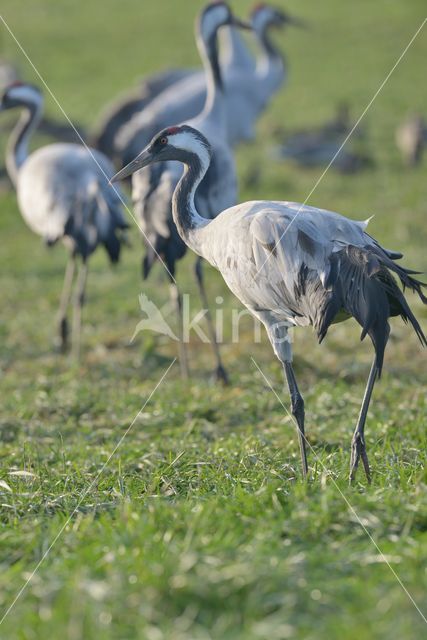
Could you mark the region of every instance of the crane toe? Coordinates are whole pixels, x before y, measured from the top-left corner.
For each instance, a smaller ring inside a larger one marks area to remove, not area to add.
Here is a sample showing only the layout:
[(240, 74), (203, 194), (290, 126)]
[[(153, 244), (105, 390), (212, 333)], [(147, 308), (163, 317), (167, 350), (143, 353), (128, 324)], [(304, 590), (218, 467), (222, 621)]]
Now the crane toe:
[(218, 365), (215, 371), (215, 380), (221, 383), (225, 386), (229, 386), (230, 385), (230, 381), (227, 373), (225, 369), (222, 365)]
[(371, 484), (371, 476), (365, 441), (363, 435), (360, 433), (355, 433), (352, 439), (351, 450), (350, 472), (349, 479), (350, 483), (353, 483), (355, 479), (357, 470), (360, 460), (362, 461), (368, 484)]
[(66, 317), (60, 318), (59, 327), (59, 346), (61, 353), (67, 353), (69, 346), (69, 330), (68, 321)]

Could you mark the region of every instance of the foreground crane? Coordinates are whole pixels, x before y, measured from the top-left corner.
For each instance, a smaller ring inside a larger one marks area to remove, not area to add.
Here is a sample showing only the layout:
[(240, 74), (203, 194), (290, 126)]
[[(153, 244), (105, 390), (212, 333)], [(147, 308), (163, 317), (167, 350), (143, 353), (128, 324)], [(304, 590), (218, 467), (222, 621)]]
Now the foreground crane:
[(121, 231), (127, 227), (122, 208), (122, 199), (119, 192), (108, 187), (108, 180), (113, 174), (114, 170), (107, 158), (98, 152), (76, 144), (58, 143), (47, 145), (28, 155), (28, 145), (32, 134), (41, 119), (43, 107), (43, 96), (37, 88), (31, 85), (17, 82), (6, 89), (0, 102), (0, 111), (17, 108), (22, 109), (22, 114), (10, 137), (7, 150), (6, 165), (11, 181), (16, 189), (19, 208), (25, 221), (31, 230), (44, 238), (49, 246), (61, 239), (70, 249), (70, 256), (66, 271), (58, 317), (60, 345), (64, 351), (68, 345), (68, 332), (67, 311), (71, 296), (76, 262), (80, 259), (79, 271), (75, 287), (73, 323), (73, 350), (75, 357), (79, 356), (81, 325), (81, 314), (87, 278), (87, 261), (98, 245), (103, 243), (112, 262), (118, 262), (121, 245)]
[(290, 327), (313, 325), (321, 342), (331, 324), (353, 316), (362, 327), (362, 339), (368, 334), (373, 342), (375, 353), (359, 417), (352, 440), (350, 479), (354, 480), (361, 459), (369, 483), (370, 472), (364, 434), (367, 413), (375, 381), (381, 374), (385, 349), (389, 335), (389, 318), (398, 315), (411, 324), (422, 344), (427, 347), (427, 339), (393, 276), (398, 277), (403, 286), (415, 291), (426, 305), (427, 299), (422, 291), (423, 283), (412, 276), (415, 272), (400, 266), (394, 261), (403, 255), (385, 249), (365, 231), (367, 223), (353, 221), (333, 212), (289, 202), (263, 201), (246, 202), (227, 209), (211, 221), (199, 215), (195, 203), (195, 192), (211, 163), (211, 150), (208, 141), (199, 131), (187, 126), (164, 130), (126, 167), (112, 179), (120, 179), (154, 162), (179, 161), (186, 167), (173, 196), (173, 215), (179, 234), (187, 245), (221, 272), (227, 285), (236, 296), (265, 326), (275, 354), (282, 364), (291, 396), (292, 408), (298, 427), (303, 476), (307, 476), (307, 464), (303, 398), (299, 392), (292, 365), (292, 352), (288, 332)]

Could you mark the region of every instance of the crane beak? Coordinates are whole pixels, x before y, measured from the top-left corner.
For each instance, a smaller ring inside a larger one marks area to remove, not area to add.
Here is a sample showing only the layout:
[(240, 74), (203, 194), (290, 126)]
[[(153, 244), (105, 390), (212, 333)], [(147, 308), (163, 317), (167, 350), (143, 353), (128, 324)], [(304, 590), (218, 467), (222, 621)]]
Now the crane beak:
[(234, 27), (239, 28), (246, 30), (252, 30), (252, 25), (248, 22), (242, 20), (234, 16), (233, 16), (231, 20), (230, 25)]
[(148, 165), (153, 161), (154, 157), (147, 147), (133, 160), (122, 169), (118, 172), (110, 179), (109, 184), (119, 181), (129, 176), (134, 173), (138, 170)]

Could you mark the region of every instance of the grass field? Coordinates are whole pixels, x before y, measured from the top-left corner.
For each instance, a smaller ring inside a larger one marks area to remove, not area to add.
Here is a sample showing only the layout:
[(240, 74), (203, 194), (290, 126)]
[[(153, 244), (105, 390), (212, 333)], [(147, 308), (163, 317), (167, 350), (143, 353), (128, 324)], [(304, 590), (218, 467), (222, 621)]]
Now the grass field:
[[(225, 390), (211, 382), (212, 356), (194, 335), (190, 347), (191, 381), (184, 384), (175, 363), (158, 389), (153, 391), (176, 355), (176, 343), (144, 333), (129, 345), (139, 314), (141, 248), (137, 228), (131, 230), (132, 247), (125, 250), (122, 263), (113, 271), (101, 251), (93, 258), (84, 317), (83, 358), (78, 367), (52, 350), (55, 313), (66, 257), (61, 246), (50, 251), (23, 225), (12, 193), (0, 195), (1, 263), (0, 365), (1, 433), (0, 617), (6, 612), (27, 580), (32, 578), (0, 626), (0, 639), (134, 640), (418, 639), (426, 635), (426, 624), (413, 602), (427, 615), (427, 573), (426, 376), (425, 356), (413, 333), (401, 321), (394, 321), (383, 377), (375, 391), (366, 431), (374, 482), (367, 488), (362, 472), (353, 488), (347, 485), (349, 446), (372, 355), (371, 344), (359, 342), (359, 329), (352, 321), (334, 327), (320, 348), (309, 329), (295, 335), (296, 371), (306, 402), (312, 483), (302, 482), (294, 424), (251, 360), (252, 355), (287, 408), (290, 402), (282, 389), (281, 371), (266, 340), (253, 345), (251, 323), (245, 321), (240, 344), (231, 344), (228, 328), (223, 353), (233, 384)], [(291, 1), (285, 7), (310, 23), (311, 30), (280, 34), (290, 67), (289, 83), (259, 123), (257, 144), (238, 150), (239, 174), (244, 179), (255, 162), (261, 165), (260, 183), (242, 189), (241, 198), (305, 200), (322, 172), (318, 169), (304, 170), (270, 160), (275, 127), (306, 127), (329, 119), (337, 102), (348, 100), (357, 119), (427, 14), (424, 0)], [(197, 63), (191, 23), (202, 2), (179, 2), (34, 0), (30, 3), (2, 0), (2, 14), (69, 116), (90, 126), (106, 101), (151, 70)], [(361, 220), (375, 213), (369, 230), (386, 246), (404, 251), (406, 265), (427, 270), (427, 197), (426, 160), (411, 172), (403, 168), (394, 146), (394, 129), (408, 111), (426, 112), (425, 64), (427, 32), (424, 28), (364, 118), (375, 168), (350, 177), (329, 170), (308, 201)], [(237, 305), (214, 270), (207, 271), (210, 296), (223, 295), (226, 320)], [(166, 280), (159, 266), (143, 290), (161, 306), (168, 299)], [(17, 60), (27, 80), (37, 79), (3, 26), (1, 42), (4, 55)], [(179, 267), (181, 288), (195, 293), (190, 255)], [(414, 297), (408, 296), (426, 330), (427, 314)], [(45, 107), (52, 116), (62, 117), (51, 98)], [(233, 4), (244, 16), (251, 3), (237, 0)], [(134, 420), (132, 427), (105, 468), (111, 452)], [(32, 572), (54, 541), (54, 545), (33, 577)]]

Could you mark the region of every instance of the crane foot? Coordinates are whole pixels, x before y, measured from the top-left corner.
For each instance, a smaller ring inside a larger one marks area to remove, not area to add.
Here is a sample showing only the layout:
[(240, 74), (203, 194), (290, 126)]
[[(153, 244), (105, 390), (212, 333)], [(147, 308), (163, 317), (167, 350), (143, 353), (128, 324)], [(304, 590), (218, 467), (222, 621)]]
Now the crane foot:
[(215, 380), (221, 383), (225, 386), (229, 386), (230, 384), (229, 378), (227, 373), (223, 366), (219, 365), (216, 370), (215, 373)]
[(356, 474), (360, 459), (361, 459), (363, 464), (368, 484), (372, 483), (371, 482), (371, 476), (368, 458), (366, 451), (366, 447), (365, 442), (363, 437), (361, 433), (356, 433), (353, 437), (351, 447), (351, 453), (350, 470), (349, 481), (350, 483), (354, 482)]
[(61, 354), (67, 353), (69, 349), (69, 330), (67, 318), (61, 318), (58, 324), (58, 339), (56, 345)]

